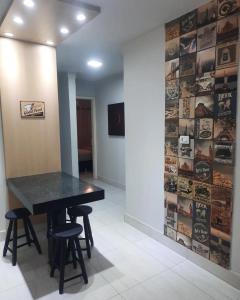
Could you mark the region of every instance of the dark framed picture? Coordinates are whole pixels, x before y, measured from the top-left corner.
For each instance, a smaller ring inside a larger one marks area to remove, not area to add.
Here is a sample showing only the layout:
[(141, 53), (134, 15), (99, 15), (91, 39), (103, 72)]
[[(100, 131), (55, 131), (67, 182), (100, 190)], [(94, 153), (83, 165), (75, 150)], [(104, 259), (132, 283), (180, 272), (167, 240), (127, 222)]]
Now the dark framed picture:
[(207, 259), (209, 259), (210, 253), (210, 249), (209, 247), (202, 244), (194, 240), (192, 240), (192, 248), (193, 252), (197, 253), (197, 254), (202, 256), (203, 257)]
[(165, 155), (168, 156), (172, 156), (177, 157), (178, 155), (178, 138), (166, 138), (165, 141)]
[(188, 237), (185, 235), (178, 232), (177, 233), (177, 242), (181, 245), (185, 247), (190, 250), (192, 249), (192, 241), (190, 237)]
[(236, 123), (235, 119), (229, 118), (225, 118), (227, 119), (218, 119), (214, 121), (214, 140), (217, 141), (230, 142), (235, 140), (236, 136)]
[(236, 91), (230, 91), (226, 93), (216, 94), (215, 97), (215, 117), (217, 118), (230, 117), (235, 118), (236, 116), (236, 111), (237, 95)]
[(45, 102), (41, 101), (20, 101), (20, 110), (21, 118), (28, 119), (32, 119), (45, 118)]
[(212, 205), (215, 205), (220, 207), (224, 207), (231, 208), (232, 206), (232, 198), (233, 196), (232, 191), (231, 189), (223, 188), (218, 186), (214, 186), (213, 184), (212, 189)]
[(188, 177), (192, 178), (193, 176), (193, 160), (191, 159), (179, 158), (178, 174), (179, 176)]
[(180, 78), (179, 85), (179, 90), (180, 98), (183, 98), (194, 97), (196, 93), (196, 80), (195, 76), (190, 76), (186, 77)]
[(233, 165), (234, 161), (234, 145), (232, 142), (228, 142), (224, 141), (218, 142), (216, 141), (214, 144), (214, 161), (226, 165)]
[(194, 159), (194, 139), (189, 139), (189, 143), (187, 144), (182, 144), (179, 140), (179, 151), (178, 156), (181, 158)]
[(182, 77), (194, 75), (196, 74), (196, 54), (194, 53), (187, 55), (181, 57), (180, 60), (180, 77)]
[(178, 177), (174, 175), (165, 174), (164, 177), (164, 190), (167, 192), (175, 194), (177, 193), (177, 187)]
[(212, 0), (214, 1), (211, 1), (206, 4), (205, 4), (198, 8), (198, 27), (201, 27), (213, 22), (216, 21), (218, 14), (218, 9), (217, 0)]
[(176, 19), (166, 24), (165, 28), (166, 30), (166, 41), (168, 41), (179, 37), (180, 35), (180, 24), (179, 19)]
[(238, 40), (239, 32), (239, 16), (231, 16), (226, 18), (225, 18), (218, 21), (217, 24), (217, 44), (233, 41)]
[(196, 81), (196, 96), (201, 96), (210, 95), (214, 94), (215, 78), (211, 76), (206, 76), (204, 77), (198, 78)]
[(215, 47), (213, 47), (206, 50), (201, 51), (197, 53), (197, 78), (207, 77), (211, 77), (212, 73), (213, 75), (215, 71)]
[(180, 177), (178, 177), (178, 195), (186, 198), (193, 199), (194, 188), (193, 184), (193, 180), (188, 178)]
[(183, 98), (179, 100), (179, 118), (187, 119), (188, 118), (194, 118), (195, 114), (195, 98), (193, 97), (189, 97), (191, 98)]
[(201, 51), (208, 48), (214, 47), (216, 44), (216, 23), (213, 23), (198, 29), (197, 38), (197, 47), (198, 51)]
[(166, 81), (165, 93), (166, 101), (174, 100), (178, 99), (179, 95), (179, 79), (175, 79), (177, 80), (172, 80)]
[(179, 123), (178, 119), (173, 119), (169, 120), (166, 120), (165, 123), (165, 136), (171, 138), (176, 138), (178, 137), (179, 129)]
[(200, 119), (196, 119), (195, 125), (196, 129), (195, 134), (196, 132), (196, 136), (198, 139), (211, 140), (213, 137), (213, 119), (209, 118), (204, 118)]
[(233, 68), (221, 69), (216, 71), (215, 76), (215, 93), (217, 94), (224, 93), (237, 90), (238, 72), (238, 71), (237, 67), (231, 67)]
[(172, 229), (173, 228), (166, 226), (168, 225), (164, 225), (164, 234), (171, 239), (175, 241), (176, 241), (177, 235), (177, 234), (176, 230)]
[(178, 159), (177, 157), (169, 156), (165, 156), (165, 173), (166, 173), (177, 176), (178, 174)]
[(166, 43), (165, 56), (165, 60), (167, 61), (175, 59), (179, 57), (180, 49), (180, 42), (179, 38), (176, 38), (167, 42)]
[(211, 220), (211, 224), (212, 228), (214, 228), (229, 235), (231, 234), (232, 215), (232, 209), (229, 207), (220, 206), (212, 205)]
[(198, 161), (205, 161), (211, 163), (213, 160), (213, 142), (210, 140), (196, 140), (195, 143), (195, 160)]
[(190, 138), (194, 138), (194, 126), (195, 122), (194, 119), (179, 119), (179, 136), (189, 136)]
[(180, 35), (181, 35), (185, 34), (194, 30), (196, 30), (197, 26), (197, 10), (194, 10), (189, 13), (186, 14), (181, 17), (180, 18)]
[(218, 16), (219, 20), (221, 18), (228, 17), (226, 16), (231, 15), (239, 12), (240, 10), (240, 0), (218, 0)]
[(195, 112), (195, 117), (198, 118), (211, 118), (213, 117), (214, 109), (214, 97), (210, 95), (206, 96), (196, 97)]
[(177, 229), (179, 233), (181, 233), (186, 236), (190, 238), (192, 237), (192, 217), (187, 216), (180, 213), (178, 213), (177, 225)]
[(118, 103), (114, 104), (108, 105), (108, 134), (111, 136), (125, 136), (125, 126), (124, 107), (124, 103)]
[(200, 161), (194, 160), (194, 176), (195, 180), (202, 181), (200, 182), (212, 183), (212, 163), (208, 161)]
[(165, 119), (167, 120), (171, 119), (175, 119), (179, 117), (179, 103), (178, 99), (177, 99), (170, 101), (166, 102), (165, 109)]
[(238, 43), (234, 42), (229, 42), (231, 43), (227, 43), (219, 45), (216, 48), (216, 69), (228, 68), (236, 66), (238, 63), (238, 51), (239, 53), (238, 47)]
[(224, 165), (223, 164), (214, 162), (213, 167), (213, 183), (214, 185), (227, 188), (232, 189), (233, 185), (233, 168), (232, 166)]
[(209, 204), (211, 203), (211, 185), (209, 184), (197, 181), (194, 181), (194, 193), (193, 197), (195, 201), (199, 201), (204, 203)]
[(179, 78), (179, 60), (178, 58), (173, 60), (172, 60), (165, 63), (165, 79), (168, 80), (173, 80)]
[(170, 193), (166, 192), (165, 195), (165, 224), (169, 227), (175, 230), (177, 229), (177, 195)]
[(180, 37), (180, 56), (182, 56), (188, 54), (194, 53), (196, 52), (197, 44), (197, 35), (196, 31), (194, 31)]
[(227, 269), (231, 268), (230, 267), (230, 257), (231, 247), (230, 236), (220, 231), (213, 228), (211, 228), (210, 245), (210, 260), (215, 263)]

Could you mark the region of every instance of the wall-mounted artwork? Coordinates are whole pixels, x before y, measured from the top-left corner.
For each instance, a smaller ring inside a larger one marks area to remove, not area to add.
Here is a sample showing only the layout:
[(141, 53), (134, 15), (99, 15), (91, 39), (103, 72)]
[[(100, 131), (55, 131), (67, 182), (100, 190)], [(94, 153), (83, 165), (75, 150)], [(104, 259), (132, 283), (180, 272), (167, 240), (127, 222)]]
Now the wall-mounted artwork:
[(124, 103), (118, 103), (114, 104), (108, 105), (108, 134), (111, 136), (125, 136), (125, 122), (124, 107)]
[(225, 268), (230, 268), (231, 236), (233, 202), (234, 174), (235, 163), (236, 117), (238, 93), (237, 89), (238, 77), (240, 18), (240, 0), (212, 0), (199, 8), (188, 13), (177, 19), (166, 24), (166, 57), (165, 78), (166, 82), (165, 131), (165, 178), (164, 182), (165, 194), (165, 221), (164, 234), (174, 241), (201, 256)]
[(21, 118), (45, 118), (45, 103), (40, 101), (20, 101), (20, 110)]

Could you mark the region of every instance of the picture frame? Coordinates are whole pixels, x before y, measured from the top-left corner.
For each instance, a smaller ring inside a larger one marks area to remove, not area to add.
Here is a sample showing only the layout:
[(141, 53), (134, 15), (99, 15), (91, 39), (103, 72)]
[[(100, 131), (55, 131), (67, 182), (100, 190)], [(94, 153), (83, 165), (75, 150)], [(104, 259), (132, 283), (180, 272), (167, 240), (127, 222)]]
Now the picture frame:
[(41, 101), (26, 101), (21, 100), (20, 103), (20, 115), (22, 119), (44, 119), (45, 117), (45, 102)]

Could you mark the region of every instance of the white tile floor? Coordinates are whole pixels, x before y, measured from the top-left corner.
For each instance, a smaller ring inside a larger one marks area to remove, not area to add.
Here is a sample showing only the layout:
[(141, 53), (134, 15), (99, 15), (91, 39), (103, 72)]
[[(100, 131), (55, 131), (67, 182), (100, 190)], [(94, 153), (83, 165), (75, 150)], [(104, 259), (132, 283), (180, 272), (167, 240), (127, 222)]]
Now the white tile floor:
[[(146, 236), (132, 227), (123, 222), (125, 194), (123, 191), (101, 182), (95, 180), (96, 184), (104, 188), (106, 193), (106, 199), (92, 204), (94, 211), (90, 219), (92, 226), (95, 244), (91, 260), (85, 259), (87, 269), (89, 277), (89, 285), (84, 285), (81, 280), (72, 281), (65, 285), (65, 295), (59, 296), (57, 276), (53, 279), (49, 277), (49, 272), (46, 255), (47, 251), (45, 232), (38, 233), (39, 238), (45, 255), (39, 256), (33, 247), (19, 249), (18, 266), (11, 267), (10, 257), (0, 259), (0, 299), (8, 300), (23, 299), (65, 299), (98, 300), (118, 300), (122, 299), (133, 300), (187, 300), (214, 299), (218, 300), (229, 299), (240, 300), (240, 292), (209, 273), (191, 263), (169, 249)], [(0, 244), (2, 250), (3, 243)], [(67, 272), (72, 272), (70, 268)]]

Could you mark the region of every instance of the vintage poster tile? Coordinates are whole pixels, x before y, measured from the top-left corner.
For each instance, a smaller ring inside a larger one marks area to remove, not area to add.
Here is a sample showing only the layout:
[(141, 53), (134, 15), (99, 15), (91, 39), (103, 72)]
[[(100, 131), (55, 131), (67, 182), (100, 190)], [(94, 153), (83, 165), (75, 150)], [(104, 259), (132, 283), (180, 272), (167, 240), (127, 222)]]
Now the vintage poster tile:
[(215, 205), (212, 205), (211, 222), (211, 226), (216, 229), (229, 235), (231, 234), (231, 231), (232, 211), (230, 207), (226, 208), (227, 207), (219, 207)]
[(226, 16), (231, 15), (239, 12), (240, 8), (240, 0), (218, 0), (218, 16), (219, 20), (221, 18), (228, 17)]
[(190, 118), (194, 118), (195, 116), (195, 97), (191, 97), (189, 98), (184, 98), (179, 100), (179, 118), (186, 119)]
[(212, 183), (212, 163), (208, 161), (196, 161), (195, 159), (194, 164), (194, 177), (196, 180), (208, 183)]
[(215, 95), (215, 118), (219, 118), (228, 117), (236, 118), (236, 110), (237, 96), (237, 92), (235, 91), (229, 91), (229, 92), (218, 94)]
[(198, 8), (198, 27), (201, 27), (213, 22), (216, 21), (218, 13), (217, 0), (212, 0), (214, 1), (211, 1), (206, 4), (205, 4)]
[(171, 239), (175, 241), (176, 241), (177, 236), (177, 232), (173, 229), (165, 225), (164, 228), (164, 234)]
[(178, 177), (178, 195), (187, 198), (192, 199), (193, 197), (193, 181), (190, 179), (182, 177)]
[(190, 199), (179, 196), (178, 197), (178, 213), (179, 213), (186, 216), (191, 217), (192, 217), (193, 205), (193, 201)]
[(214, 74), (215, 70), (215, 56), (216, 58), (215, 51), (215, 47), (204, 50), (197, 53), (197, 77), (198, 79), (204, 77), (210, 77)]
[(179, 58), (180, 50), (180, 39), (178, 38), (171, 40), (167, 42), (166, 43), (165, 56), (165, 60), (168, 61), (173, 60)]
[(234, 42), (230, 42), (232, 43), (227, 43), (218, 45), (216, 48), (216, 69), (229, 68), (238, 65), (238, 43)]
[(171, 119), (175, 119), (179, 117), (179, 102), (177, 98), (176, 100), (174, 100), (166, 102), (165, 111), (165, 119), (167, 120)]
[(222, 19), (217, 22), (217, 44), (229, 42), (233, 41), (238, 40), (239, 34), (239, 16), (230, 16), (230, 17)]
[(225, 165), (233, 165), (234, 161), (234, 144), (231, 142), (224, 142), (220, 141), (222, 142), (215, 142), (214, 145), (214, 161)]
[(213, 167), (213, 183), (214, 185), (227, 188), (232, 189), (233, 185), (233, 171), (234, 171), (232, 166), (225, 165), (214, 162)]
[(233, 194), (232, 189), (229, 189), (213, 185), (212, 188), (212, 205), (214, 205), (220, 207), (226, 207), (227, 209), (231, 209), (232, 207), (232, 202)]
[(209, 205), (199, 202), (195, 202), (194, 200), (193, 205), (193, 221), (192, 236), (193, 240), (194, 240), (206, 246), (209, 246), (210, 230), (210, 224), (211, 208)]
[(179, 19), (176, 19), (166, 24), (165, 28), (166, 32), (166, 41), (168, 41), (179, 37), (180, 33), (180, 24)]
[(205, 161), (211, 163), (213, 160), (213, 142), (208, 140), (196, 140), (195, 143), (195, 160), (198, 161)]
[(180, 18), (180, 35), (181, 35), (185, 34), (194, 30), (196, 30), (197, 24), (197, 10), (195, 10), (191, 12), (186, 14), (181, 17)]
[(179, 135), (182, 136), (190, 136), (190, 138), (194, 138), (194, 128), (195, 124), (194, 119), (179, 119)]
[(182, 56), (188, 54), (194, 53), (196, 52), (197, 42), (197, 32), (195, 31), (193, 31), (180, 37), (180, 56)]
[(194, 139), (190, 139), (189, 142), (189, 144), (184, 144), (180, 143), (180, 140), (179, 143), (179, 151), (178, 156), (182, 158), (194, 159)]
[(165, 136), (168, 137), (173, 138), (178, 137), (179, 129), (179, 120), (177, 119), (173, 119), (169, 120), (166, 120), (165, 123)]
[(198, 118), (212, 118), (214, 113), (214, 100), (213, 96), (209, 95), (208, 96), (204, 96), (196, 97), (195, 110), (195, 117)]
[(168, 156), (172, 156), (177, 157), (178, 155), (178, 139), (174, 138), (166, 138), (165, 141), (165, 155)]
[(225, 118), (227, 119), (218, 119), (214, 121), (214, 140), (219, 141), (227, 142), (228, 141), (234, 141), (236, 137), (236, 123), (235, 119), (229, 118)]
[(231, 268), (230, 267), (230, 258), (231, 246), (230, 237), (214, 229), (211, 229), (210, 244), (210, 260), (215, 263), (227, 269)]
[(214, 87), (215, 81), (214, 77), (210, 76), (211, 77), (208, 76), (204, 77), (203, 77), (196, 79), (196, 96), (202, 96), (214, 94)]
[(219, 94), (220, 93), (226, 93), (230, 91), (235, 91), (237, 90), (237, 86), (238, 76), (237, 77), (238, 71), (237, 67), (232, 67), (234, 68), (221, 69), (216, 71), (215, 76), (215, 93)]
[(165, 174), (164, 177), (164, 189), (166, 192), (173, 193), (177, 193), (177, 187), (178, 177), (173, 175)]
[(166, 81), (166, 102), (178, 99), (179, 95), (179, 79), (174, 80)]
[(177, 229), (177, 195), (169, 193), (165, 193), (165, 225), (175, 230)]
[(216, 32), (217, 28), (216, 23), (213, 23), (198, 29), (197, 34), (197, 51), (201, 51), (215, 46), (216, 44)]
[(174, 80), (178, 78), (179, 78), (179, 58), (172, 60), (165, 63), (165, 79), (168, 80)]
[(188, 237), (178, 232), (177, 235), (177, 242), (183, 246), (189, 249), (190, 250), (192, 250), (192, 242), (191, 238)]
[(196, 80), (195, 76), (188, 76), (190, 77), (186, 77), (180, 78), (179, 84), (180, 92), (180, 98), (194, 97), (196, 93)]
[(179, 158), (179, 162), (178, 171), (179, 176), (188, 177), (192, 178), (193, 176), (193, 160), (189, 159), (181, 158)]
[(200, 201), (205, 203), (206, 204), (210, 204), (211, 200), (211, 185), (209, 184), (197, 181), (194, 181), (194, 192), (193, 199), (196, 201)]
[(192, 236), (192, 218), (184, 215), (178, 214), (177, 227), (177, 231), (191, 238)]
[(180, 60), (180, 77), (190, 76), (195, 75), (196, 71), (196, 53), (194, 53), (192, 54), (186, 55), (181, 57)]
[(177, 176), (178, 174), (178, 161), (177, 157), (169, 156), (165, 156), (165, 173), (166, 173)]
[(196, 132), (196, 138), (199, 139), (205, 139), (209, 140), (213, 138), (213, 119), (208, 118), (204, 118), (202, 119), (197, 119), (195, 120)]
[(192, 250), (199, 255), (200, 255), (205, 258), (208, 259), (209, 259), (210, 255), (210, 248), (194, 240), (192, 242)]

